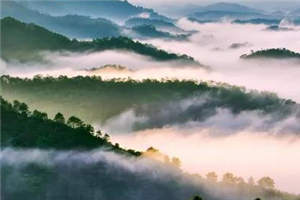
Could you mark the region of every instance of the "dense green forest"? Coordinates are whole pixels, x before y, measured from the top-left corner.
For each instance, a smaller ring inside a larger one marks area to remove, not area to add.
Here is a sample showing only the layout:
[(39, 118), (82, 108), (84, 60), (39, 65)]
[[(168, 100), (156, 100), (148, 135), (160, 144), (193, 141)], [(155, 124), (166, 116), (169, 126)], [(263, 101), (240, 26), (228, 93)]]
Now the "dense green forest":
[(257, 51), (254, 52), (254, 51), (249, 54), (245, 54), (241, 56), (241, 58), (246, 59), (264, 58), (281, 59), (300, 59), (300, 53), (297, 53), (284, 48), (279, 48), (275, 49), (269, 49)]
[(123, 154), (140, 155), (140, 153), (132, 150), (125, 150), (120, 148), (118, 144), (113, 145), (109, 140), (109, 135), (105, 134), (100, 131), (95, 131), (91, 125), (85, 123), (77, 117), (73, 116), (66, 120), (61, 113), (57, 113), (53, 119), (50, 119), (46, 113), (35, 110), (30, 112), (27, 105), (16, 100), (12, 103), (8, 102), (1, 97), (1, 147), (4, 148), (8, 147), (21, 148), (29, 148), (52, 149), (60, 150), (67, 149), (85, 149), (102, 148)]
[[(24, 79), (7, 76), (2, 76), (1, 81), (3, 97), (11, 101), (18, 99), (28, 104), (31, 109), (38, 109), (48, 113), (53, 117), (57, 112), (61, 112), (67, 116), (75, 115), (90, 123), (99, 122), (103, 123), (110, 118), (119, 114), (129, 109), (134, 109), (137, 114), (146, 115), (158, 120), (150, 126), (157, 127), (178, 122), (185, 122), (189, 120), (198, 121), (205, 120), (206, 118), (215, 114), (218, 108), (226, 108), (237, 114), (243, 111), (259, 111), (265, 113), (276, 113), (276, 119), (278, 120), (289, 115), (294, 110), (295, 102), (277, 97), (275, 94), (264, 92), (248, 91), (244, 88), (223, 84), (202, 82), (170, 80), (163, 81), (151, 80), (138, 81), (130, 80), (102, 80), (101, 77), (85, 77), (79, 76), (71, 78), (61, 76), (56, 78), (52, 77), (45, 77), (37, 76), (32, 79)], [(194, 103), (182, 110), (180, 104), (186, 100)], [(164, 111), (169, 112), (170, 116), (164, 116), (168, 119), (159, 119), (159, 113)], [(174, 113), (170, 112), (174, 109)]]
[(118, 50), (131, 51), (141, 55), (148, 56), (159, 61), (179, 61), (197, 65), (201, 65), (191, 57), (184, 55), (178, 55), (173, 53), (169, 53), (165, 51), (148, 44), (144, 44), (137, 41), (134, 41), (129, 38), (123, 37), (111, 38), (95, 39), (92, 41), (79, 41), (75, 39), (71, 40), (66, 37), (56, 33), (51, 32), (44, 28), (33, 24), (27, 24), (10, 17), (1, 19), (1, 25), (2, 29), (1, 34), (1, 38), (2, 58), (6, 60), (11, 60), (16, 59), (20, 61), (34, 61), (38, 59), (40, 51), (60, 51), (85, 52), (111, 50)]

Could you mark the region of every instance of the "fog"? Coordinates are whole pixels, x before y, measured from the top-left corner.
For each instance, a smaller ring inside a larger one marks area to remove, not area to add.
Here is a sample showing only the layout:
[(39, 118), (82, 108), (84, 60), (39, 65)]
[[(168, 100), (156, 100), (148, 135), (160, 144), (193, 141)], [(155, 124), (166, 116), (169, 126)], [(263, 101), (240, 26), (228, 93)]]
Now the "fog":
[[(159, 108), (153, 108), (153, 114), (150, 109), (141, 114), (133, 109), (126, 111), (118, 116), (112, 118), (103, 125), (98, 127), (112, 134), (112, 141), (118, 142), (126, 147), (144, 151), (151, 146), (156, 148), (168, 155), (178, 157), (182, 161), (183, 169), (190, 173), (198, 173), (204, 176), (210, 171), (216, 171), (220, 176), (228, 171), (243, 177), (247, 180), (248, 177), (252, 176), (256, 178), (264, 176), (269, 176), (275, 179), (276, 187), (281, 190), (295, 193), (299, 193), (300, 167), (300, 134), (299, 119), (297, 107), (291, 109), (296, 111), (284, 118), (279, 117), (280, 112), (276, 113), (265, 114), (259, 110), (249, 111), (244, 111), (237, 114), (233, 114), (230, 109), (218, 108), (213, 112), (204, 112), (196, 106), (205, 106), (209, 98), (205, 98), (184, 100), (177, 104), (173, 104)], [(203, 119), (195, 120), (193, 112), (200, 113)], [(135, 130), (136, 127), (142, 127), (142, 130)]]
[(260, 190), (250, 193), (236, 186), (216, 185), (213, 188), (208, 182), (201, 178), (193, 177), (188, 174), (183, 174), (180, 169), (173, 166), (161, 163), (145, 157), (139, 158), (135, 158), (118, 155), (114, 153), (99, 149), (91, 151), (61, 151), (30, 149), (26, 150), (4, 149), (0, 151), (0, 159), (2, 167), (2, 182), (3, 184), (1, 196), (8, 200), (22, 197), (22, 199), (73, 199), (83, 199), (94, 200), (98, 199), (109, 200), (120, 199), (120, 197), (132, 200), (147, 199), (154, 199), (161, 200), (171, 198), (177, 200), (188, 199), (197, 194), (201, 195), (205, 199), (217, 200), (226, 199), (237, 199), (246, 200), (258, 195), (266, 195), (265, 199), (272, 199), (267, 194)]
[[(300, 53), (300, 27), (288, 24), (289, 31), (268, 31), (266, 25), (244, 25), (232, 24), (228, 21), (217, 23), (201, 24), (184, 19), (178, 21), (178, 26), (186, 30), (195, 30), (199, 32), (190, 37), (189, 41), (146, 40), (157, 47), (173, 52), (190, 55), (205, 65), (210, 67), (210, 69), (179, 64), (175, 62), (157, 62), (145, 57), (132, 53), (116, 51), (109, 51), (83, 54), (43, 52), (50, 62), (45, 64), (29, 63), (23, 64), (15, 62), (10, 63), (0, 62), (1, 73), (24, 77), (31, 77), (38, 74), (58, 76), (63, 75), (73, 76), (80, 75), (100, 75), (104, 78), (131, 78), (140, 80), (147, 78), (158, 79), (169, 78), (201, 80), (212, 80), (264, 91), (276, 92), (280, 97), (290, 98), (300, 103), (300, 60), (256, 60), (246, 61), (238, 58), (243, 54), (256, 50), (271, 48), (286, 48)], [(270, 176), (274, 178), (278, 188), (286, 191), (299, 193), (300, 177), (300, 161), (299, 117), (296, 112), (283, 120), (274, 120), (276, 114), (263, 115), (258, 111), (240, 113), (236, 116), (228, 109), (216, 108), (215, 113), (201, 121), (194, 121), (189, 118), (182, 118), (186, 120), (181, 123), (171, 119), (179, 113), (188, 114), (184, 112), (187, 108), (195, 106), (192, 99), (177, 104), (169, 105), (157, 113), (152, 112), (138, 113), (133, 109), (128, 110), (102, 124), (94, 124), (106, 130), (111, 134), (113, 141), (130, 148), (144, 150), (150, 146), (154, 146), (169, 155), (179, 157), (182, 161), (183, 169), (191, 173), (197, 172), (203, 175), (212, 170), (220, 174), (229, 171), (246, 178), (250, 176), (257, 178), (264, 176)], [(129, 69), (121, 72), (117, 70), (94, 72), (84, 70), (102, 66), (108, 64), (115, 64), (124, 66)], [(136, 131), (134, 127), (136, 123), (140, 124), (147, 123), (152, 124), (161, 123), (156, 127), (144, 127), (144, 130)], [(198, 99), (195, 105), (200, 106), (202, 102)]]
[[(170, 78), (201, 80), (211, 80), (229, 83), (233, 85), (244, 86), (250, 89), (257, 89), (261, 91), (268, 91), (277, 93), (280, 97), (290, 98), (296, 101), (300, 102), (300, 89), (295, 86), (299, 85), (300, 67), (300, 60), (255, 60), (247, 61), (240, 59), (240, 55), (256, 50), (271, 48), (286, 48), (300, 53), (300, 28), (291, 24), (286, 25), (292, 30), (288, 31), (268, 31), (266, 25), (246, 25), (232, 24), (229, 22), (200, 24), (184, 18), (178, 21), (178, 26), (186, 30), (196, 30), (199, 32), (191, 36), (189, 41), (178, 41), (150, 40), (144, 41), (166, 50), (177, 53), (190, 55), (204, 65), (210, 68), (189, 66), (174, 62), (157, 62), (145, 57), (133, 53), (114, 51), (108, 51), (97, 53), (76, 54), (68, 53), (59, 54), (55, 53), (46, 54), (48, 59), (52, 61), (43, 68), (40, 64), (6, 64), (6, 69), (4, 72), (12, 75), (25, 77), (32, 76), (38, 73), (52, 75), (56, 75), (63, 74), (71, 76), (80, 75), (100, 75), (104, 78), (123, 78), (130, 77), (134, 79), (140, 79), (151, 78), (155, 79)], [(81, 69), (99, 67), (107, 64), (118, 64), (126, 67), (132, 72), (128, 73), (117, 73), (113, 72), (97, 73), (87, 73)], [(2, 72), (5, 64), (2, 60), (1, 65)]]
[[(7, 63), (1, 59), (0, 64), (1, 74), (8, 74), (12, 76), (25, 77), (31, 78), (37, 74), (54, 76), (65, 75), (71, 77), (81, 75), (87, 76), (90, 75), (96, 75), (100, 76), (104, 79), (121, 78), (128, 78), (128, 77), (139, 80), (150, 78), (155, 79), (169, 78), (188, 79), (196, 79), (209, 69), (205, 66), (197, 66), (176, 61), (169, 61), (159, 62), (147, 57), (130, 52), (124, 51), (102, 51), (104, 52), (85, 53), (55, 52), (41, 52), (44, 57), (46, 62), (42, 63), (20, 63), (16, 61)], [(105, 65), (119, 65), (123, 66), (128, 70), (122, 71), (115, 70), (95, 71), (86, 71), (90, 69), (101, 67)]]
[[(246, 61), (239, 58), (242, 54), (249, 53), (253, 50), (257, 50), (271, 48), (286, 48), (296, 52), (300, 52), (300, 27), (289, 25), (294, 30), (288, 31), (270, 31), (266, 30), (267, 26), (263, 25), (246, 25), (232, 24), (227, 21), (219, 23), (214, 23), (200, 24), (183, 18), (178, 23), (179, 27), (186, 29), (198, 30), (200, 32), (194, 35), (190, 38), (190, 42), (178, 42), (172, 41), (172, 43), (160, 40), (152, 40), (151, 43), (161, 48), (174, 52), (180, 53), (184, 52), (189, 55), (194, 57), (202, 63), (211, 67), (211, 72), (205, 75), (204, 79), (209, 79), (247, 87), (248, 88), (274, 92), (285, 98), (292, 98), (293, 100), (300, 101), (300, 89), (296, 86), (299, 85), (300, 65), (300, 60), (266, 60)], [(233, 44), (248, 44), (246, 45), (241, 45), (240, 48), (230, 48)]]
[(226, 136), (214, 137), (210, 135), (214, 128), (200, 128), (184, 129), (176, 127), (158, 129), (151, 129), (133, 133), (129, 135), (119, 134), (121, 135), (113, 135), (112, 139), (119, 142), (127, 147), (134, 148), (140, 150), (144, 150), (152, 146), (169, 155), (178, 157), (182, 162), (182, 169), (190, 173), (198, 173), (203, 176), (211, 171), (216, 171), (220, 178), (226, 172), (232, 172), (246, 179), (252, 175), (256, 180), (260, 177), (265, 176), (271, 176), (275, 181), (276, 187), (284, 191), (299, 193), (300, 167), (299, 158), (300, 160), (300, 138), (295, 136), (273, 136), (265, 132), (256, 132), (242, 131), (237, 134)]
[[(292, 114), (288, 116), (281, 117), (278, 113), (263, 114), (263, 112), (259, 110), (249, 111), (243, 111), (238, 114), (233, 114), (230, 109), (220, 108), (211, 108), (211, 110), (203, 110), (203, 108), (197, 108), (195, 104), (183, 109), (177, 106), (177, 110), (170, 110), (176, 108), (168, 107), (160, 108), (156, 109), (153, 107), (142, 113), (138, 113), (133, 110), (129, 110), (111, 118), (102, 125), (95, 124), (94, 126), (98, 126), (102, 129), (110, 133), (130, 133), (133, 131), (145, 129), (152, 129), (171, 126), (180, 127), (185, 130), (188, 130), (198, 128), (212, 128), (213, 131), (209, 132), (211, 136), (225, 136), (237, 134), (242, 131), (266, 132), (271, 135), (284, 136), (294, 135), (300, 137), (299, 114), (298, 112)], [(156, 110), (162, 109), (161, 113)], [(152, 114), (151, 109), (155, 109)], [(198, 117), (199, 114), (202, 118)]]

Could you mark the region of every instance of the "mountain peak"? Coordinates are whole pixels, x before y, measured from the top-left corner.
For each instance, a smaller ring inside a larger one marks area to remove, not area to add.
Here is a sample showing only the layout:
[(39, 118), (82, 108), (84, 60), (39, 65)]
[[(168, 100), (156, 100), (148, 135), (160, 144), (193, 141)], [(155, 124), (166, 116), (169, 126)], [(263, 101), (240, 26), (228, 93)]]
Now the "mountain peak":
[(220, 3), (217, 3), (211, 4), (205, 7), (204, 6), (204, 10), (209, 11), (223, 11), (238, 12), (242, 12), (253, 13), (260, 12), (259, 10), (249, 7), (240, 4), (234, 3), (218, 2)]

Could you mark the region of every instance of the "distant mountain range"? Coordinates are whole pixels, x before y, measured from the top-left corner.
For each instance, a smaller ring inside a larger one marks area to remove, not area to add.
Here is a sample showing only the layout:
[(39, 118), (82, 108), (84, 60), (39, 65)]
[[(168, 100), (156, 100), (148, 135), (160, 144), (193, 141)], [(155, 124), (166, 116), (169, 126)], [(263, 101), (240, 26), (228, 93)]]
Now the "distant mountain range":
[[(185, 39), (193, 32), (188, 32), (176, 26), (175, 20), (157, 13), (154, 10), (132, 5), (128, 2), (124, 1), (113, 0), (89, 1), (90, 3), (82, 1), (71, 1), (67, 0), (63, 1), (32, 1), (2, 0), (1, 18), (10, 16), (27, 23), (34, 23), (50, 30), (66, 36), (70, 38), (87, 39), (110, 37), (126, 36), (141, 39), (147, 38), (180, 39)], [(286, 18), (287, 13), (279, 11), (270, 13), (265, 11), (233, 3), (218, 3), (205, 6), (188, 8), (192, 11), (187, 15), (190, 20), (203, 23), (219, 21), (223, 19), (234, 19), (233, 23), (247, 24), (245, 23), (256, 24), (279, 25), (282, 20)], [(290, 21), (296, 24), (300, 24), (299, 10), (296, 10), (288, 14)]]
[[(167, 38), (169, 39), (177, 37), (166, 33), (161, 32), (185, 32), (183, 30), (175, 26), (169, 19), (165, 20), (165, 18), (157, 19), (138, 17), (132, 17), (125, 26), (113, 22), (109, 16), (104, 16), (108, 18), (93, 18), (89, 15), (68, 14), (60, 16), (53, 16), (49, 14), (46, 14), (36, 10), (31, 9), (28, 5), (23, 2), (19, 2), (10, 0), (2, 1), (1, 17), (13, 17), (21, 21), (28, 23), (34, 23), (50, 30), (64, 35), (70, 38), (87, 39), (110, 37), (127, 36), (141, 38), (148, 38), (149, 36), (148, 32), (132, 30), (141, 25), (151, 25), (155, 26), (155, 29), (161, 29), (163, 30), (151, 30), (151, 38), (156, 35), (160, 38)], [(153, 34), (154, 31), (156, 32), (160, 32), (159, 34)], [(144, 35), (143, 33), (148, 33)]]
[(269, 12), (238, 4), (232, 3), (217, 3), (213, 4), (203, 7), (199, 7), (193, 8), (193, 12), (187, 14), (187, 18), (188, 17), (195, 21), (202, 22), (209, 22), (218, 21), (224, 19), (233, 19), (235, 23), (240, 23), (263, 24), (279, 24), (283, 19), (287, 17), (294, 21), (300, 21), (300, 10), (298, 9), (290, 13), (286, 12), (279, 11)]
[(199, 13), (200, 12), (215, 11), (225, 11), (229, 12), (244, 13), (260, 13), (263, 11), (256, 9), (252, 8), (238, 4), (232, 3), (226, 3), (223, 2), (219, 3), (211, 4), (207, 6), (201, 8), (201, 7), (197, 9)]
[(19, 3), (12, 1), (4, 1), (0, 3), (2, 7), (1, 17), (13, 17), (19, 20), (23, 21), (27, 23), (34, 23), (38, 25), (42, 26), (52, 31), (54, 31), (72, 38), (91, 38), (112, 37), (121, 35), (121, 28), (116, 24), (106, 19), (102, 18), (93, 19), (87, 16), (72, 15), (58, 16), (52, 16), (47, 14), (43, 14), (37, 11), (28, 8)]
[(141, 16), (148, 17), (152, 19), (160, 19), (168, 21), (172, 21), (168, 17), (158, 14), (154, 10), (132, 5), (132, 4), (127, 1), (111, 0), (80, 0), (76, 1), (64, 0), (61, 1), (57, 0), (45, 0), (41, 1), (22, 1), (22, 4), (27, 7), (45, 13), (52, 15), (64, 16), (65, 15), (78, 15), (89, 16), (95, 18), (106, 18), (117, 21), (125, 21), (130, 18), (136, 16)]
[(200, 20), (219, 20), (226, 17), (226, 18), (241, 19), (249, 19), (253, 18), (266, 17), (266, 15), (261, 11), (256, 9), (241, 5), (232, 3), (215, 3), (217, 4), (213, 4), (203, 7), (201, 7), (197, 8), (197, 11), (191, 14), (190, 17), (193, 17)]

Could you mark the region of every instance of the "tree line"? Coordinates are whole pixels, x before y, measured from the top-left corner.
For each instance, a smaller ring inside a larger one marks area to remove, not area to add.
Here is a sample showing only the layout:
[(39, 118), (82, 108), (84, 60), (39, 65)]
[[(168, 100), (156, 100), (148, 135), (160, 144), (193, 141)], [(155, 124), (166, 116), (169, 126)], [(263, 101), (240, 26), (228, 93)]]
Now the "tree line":
[[(70, 78), (65, 76), (53, 77), (48, 77), (36, 76), (32, 79), (6, 76), (0, 78), (3, 93), (3, 97), (11, 101), (18, 99), (26, 103), (32, 108), (45, 111), (53, 117), (58, 111), (69, 117), (75, 115), (83, 119), (89, 123), (104, 123), (110, 118), (116, 116), (129, 109), (133, 109), (137, 114), (146, 115), (157, 115), (156, 110), (162, 110), (167, 109), (168, 105), (191, 98), (195, 98), (201, 100), (202, 96), (207, 102), (196, 107), (191, 108), (186, 111), (180, 111), (176, 122), (184, 122), (187, 120), (204, 120), (212, 114), (214, 114), (217, 108), (226, 108), (237, 114), (243, 111), (251, 111), (258, 110), (267, 113), (277, 112), (278, 118), (287, 116), (294, 111), (292, 108), (296, 104), (291, 100), (279, 98), (276, 94), (265, 92), (252, 91), (245, 88), (219, 83), (171, 80), (153, 80), (147, 79), (142, 81), (138, 81), (129, 79), (122, 79), (102, 80), (99, 76), (88, 77), (79, 76)], [(144, 124), (145, 128), (153, 125)], [(159, 122), (165, 123), (164, 119)], [(152, 126), (157, 128), (156, 124)]]
[(65, 120), (64, 114), (58, 113), (56, 114), (53, 119), (48, 118), (47, 113), (36, 110), (31, 112), (26, 104), (16, 100), (10, 103), (1, 97), (1, 134), (2, 138), (1, 143), (2, 147), (32, 148), (53, 149), (84, 149), (103, 148), (111, 150), (118, 153), (137, 156), (141, 155), (141, 153), (130, 149), (126, 150), (120, 147), (119, 144), (112, 144), (110, 141), (110, 137), (107, 133), (103, 133), (99, 130), (95, 131), (92, 125), (86, 123), (74, 115)]

